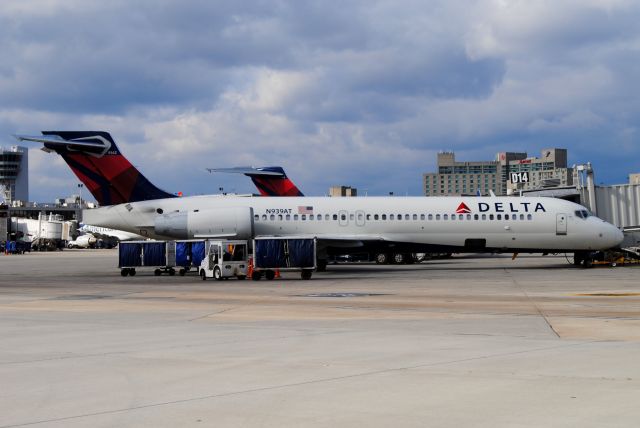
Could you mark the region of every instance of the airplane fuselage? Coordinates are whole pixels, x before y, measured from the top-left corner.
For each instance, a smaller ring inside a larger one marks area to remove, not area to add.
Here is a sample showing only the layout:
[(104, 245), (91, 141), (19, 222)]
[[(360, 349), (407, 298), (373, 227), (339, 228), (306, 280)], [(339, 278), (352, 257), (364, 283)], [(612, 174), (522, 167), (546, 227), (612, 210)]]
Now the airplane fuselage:
[(622, 240), (622, 233), (614, 226), (596, 217), (587, 215), (584, 206), (554, 198), (481, 197), (367, 197), (345, 198), (313, 197), (244, 197), (212, 195), (133, 202), (84, 211), (84, 221), (93, 225), (123, 230), (152, 238), (184, 239), (218, 237), (247, 239), (257, 236), (313, 236), (339, 247), (348, 247), (357, 243), (379, 243), (383, 245), (399, 245), (425, 251), (443, 249), (474, 252), (483, 251), (577, 251), (607, 249), (618, 245)]

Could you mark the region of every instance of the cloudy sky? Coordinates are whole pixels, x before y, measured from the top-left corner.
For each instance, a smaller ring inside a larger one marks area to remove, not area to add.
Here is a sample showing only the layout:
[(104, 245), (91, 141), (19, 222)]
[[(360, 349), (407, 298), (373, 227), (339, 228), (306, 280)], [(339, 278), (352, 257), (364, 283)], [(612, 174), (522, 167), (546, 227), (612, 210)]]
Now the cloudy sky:
[[(361, 194), (421, 194), (421, 173), (434, 170), (438, 150), (455, 150), (458, 160), (490, 160), (499, 151), (525, 151), (535, 155), (544, 147), (568, 147), (570, 163), (593, 162), (598, 183), (626, 183), (628, 173), (640, 171), (640, 83), (640, 2), (620, 0), (535, 1), (369, 0), (307, 2), (294, 0), (170, 1), (3, 0), (0, 12), (0, 130), (4, 147), (14, 144), (11, 133), (37, 134), (41, 130), (108, 130), (128, 158), (152, 181), (168, 191), (190, 194), (212, 193), (220, 187), (237, 192), (255, 192), (248, 178), (206, 173), (205, 167), (282, 165), (306, 195), (323, 195), (332, 184), (357, 186)], [(75, 192), (77, 180), (59, 157), (31, 148), (31, 199), (44, 201)]]

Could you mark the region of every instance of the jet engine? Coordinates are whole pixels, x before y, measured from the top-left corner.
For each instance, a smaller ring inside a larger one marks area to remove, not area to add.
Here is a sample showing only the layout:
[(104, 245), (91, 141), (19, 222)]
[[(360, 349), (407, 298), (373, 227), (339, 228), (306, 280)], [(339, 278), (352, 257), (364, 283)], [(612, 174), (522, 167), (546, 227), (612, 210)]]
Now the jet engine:
[(232, 207), (228, 208), (217, 208), (202, 210), (184, 211), (162, 214), (156, 217), (154, 221), (154, 229), (157, 234), (177, 239), (217, 238), (236, 239), (251, 239), (253, 235), (253, 209), (249, 207)]

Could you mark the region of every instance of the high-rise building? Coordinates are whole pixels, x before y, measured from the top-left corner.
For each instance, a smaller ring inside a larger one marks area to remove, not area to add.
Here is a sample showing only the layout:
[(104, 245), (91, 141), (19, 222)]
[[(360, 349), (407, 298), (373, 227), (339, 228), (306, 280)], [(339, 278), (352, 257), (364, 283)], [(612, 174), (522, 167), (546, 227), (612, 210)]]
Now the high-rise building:
[(28, 164), (28, 148), (17, 146), (13, 146), (9, 149), (4, 149), (0, 148), (0, 185), (1, 197), (8, 203), (19, 200), (22, 201), (29, 201)]
[(357, 196), (357, 189), (349, 186), (332, 186), (329, 190), (329, 196), (334, 197), (346, 197)]
[(482, 161), (460, 162), (456, 161), (454, 152), (442, 152), (437, 155), (438, 172), (423, 174), (423, 188), (425, 196), (462, 195), (472, 195), (478, 192), (483, 195), (489, 194), (492, 190), (496, 195), (512, 194), (520, 190), (527, 190), (545, 187), (553, 187), (571, 185), (573, 181), (572, 169), (567, 167), (567, 150), (553, 148), (542, 150), (542, 158), (528, 157), (527, 153), (507, 152), (499, 152), (494, 161)]

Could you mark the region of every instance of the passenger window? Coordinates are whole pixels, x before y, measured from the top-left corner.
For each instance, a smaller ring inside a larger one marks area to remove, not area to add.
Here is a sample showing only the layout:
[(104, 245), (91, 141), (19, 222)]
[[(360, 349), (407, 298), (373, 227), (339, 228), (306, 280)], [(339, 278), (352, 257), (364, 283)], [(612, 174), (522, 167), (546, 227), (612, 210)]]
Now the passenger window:
[(317, 215), (317, 220), (320, 221), (322, 220), (322, 215)]
[(309, 215), (309, 220), (314, 220), (314, 215), (312, 214)]
[(258, 221), (260, 217), (258, 217), (260, 216), (256, 214), (255, 216), (254, 214), (254, 220)]
[(374, 215), (374, 220), (378, 220), (379, 219), (379, 215), (377, 214)]
[(467, 220), (471, 220), (471, 214), (467, 214)]
[(395, 219), (394, 214), (390, 214), (389, 217), (390, 220), (394, 220)]
[(286, 215), (286, 219), (287, 221), (291, 220), (291, 215), (289, 214)]
[(420, 216), (420, 220), (425, 220), (425, 214), (421, 214)]
[(436, 220), (440, 220), (441, 216), (440, 214), (436, 214)]
[(262, 220), (265, 221), (267, 220), (267, 218), (266, 214), (263, 214), (262, 216)]
[(428, 220), (432, 220), (433, 219), (433, 215), (432, 214), (428, 214)]
[(329, 221), (330, 220), (330, 216), (329, 214), (325, 214), (325, 221)]
[(294, 221), (297, 221), (299, 217), (298, 214), (294, 214)]
[(400, 222), (402, 219), (402, 215), (400, 214), (399, 213), (397, 218)]
[(273, 214), (271, 214), (269, 219), (272, 221), (276, 220), (275, 219), (275, 215)]
[(494, 215), (492, 214), (489, 215), (489, 220), (494, 220)]
[(357, 216), (358, 220), (361, 221), (365, 218), (364, 217), (363, 214), (359, 213)]
[(463, 220), (464, 219), (464, 215), (462, 214), (461, 214), (458, 216), (459, 220)]
[(381, 216), (382, 220), (386, 220), (387, 218), (386, 214), (382, 214)]
[(532, 220), (532, 214), (528, 214), (527, 216), (527, 220)]
[(520, 214), (520, 220), (524, 220), (524, 214)]
[(352, 222), (354, 219), (354, 214), (350, 214), (349, 217)]
[(486, 220), (487, 217), (486, 214), (482, 214), (482, 220)]
[(345, 214), (341, 214), (341, 220), (344, 221), (348, 218), (347, 217)]
[(456, 220), (456, 215), (454, 214), (451, 215), (451, 220)]
[(448, 214), (444, 214), (443, 216), (443, 220), (448, 220)]
[(367, 221), (371, 220), (371, 215), (370, 214), (366, 214), (366, 220), (369, 220)]
[(304, 220), (302, 221), (306, 220), (306, 214), (302, 214), (301, 216), (301, 220)]
[(333, 220), (338, 220), (338, 215), (336, 214), (333, 215)]
[(501, 214), (497, 214), (496, 216), (497, 220), (501, 220), (502, 219), (502, 215)]
[(282, 214), (278, 215), (278, 220), (281, 221), (283, 220), (283, 216), (281, 215)]
[(405, 220), (410, 220), (410, 215), (409, 214), (405, 214)]

